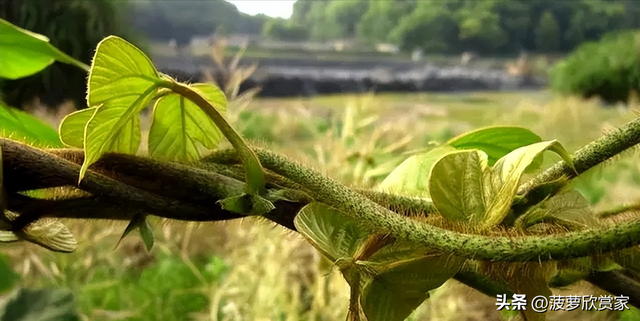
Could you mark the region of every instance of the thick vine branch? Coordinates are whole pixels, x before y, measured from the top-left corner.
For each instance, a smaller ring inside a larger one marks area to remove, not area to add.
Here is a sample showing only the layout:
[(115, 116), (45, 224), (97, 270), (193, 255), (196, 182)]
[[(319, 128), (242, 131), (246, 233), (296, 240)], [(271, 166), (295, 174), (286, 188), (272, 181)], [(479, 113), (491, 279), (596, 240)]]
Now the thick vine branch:
[[(92, 166), (78, 187), (96, 197), (100, 202), (94, 205), (98, 207), (105, 203), (123, 208), (131, 208), (165, 218), (194, 221), (214, 221), (240, 218), (246, 216), (221, 209), (215, 202), (220, 199), (244, 189), (244, 183), (217, 174), (196, 169), (184, 165), (158, 161), (151, 159), (118, 154), (108, 154)], [(77, 178), (83, 158), (76, 150), (60, 150), (59, 154), (67, 156), (70, 160), (65, 159), (44, 151), (7, 139), (0, 139), (3, 153), (5, 188), (10, 195), (9, 200), (14, 199), (17, 192), (36, 189), (77, 185)], [(293, 217), (303, 205), (279, 200), (280, 208), (269, 213), (266, 218), (286, 227), (293, 228)], [(48, 208), (44, 207), (37, 211), (31, 211), (20, 216), (19, 227), (34, 221), (47, 213)], [(84, 218), (94, 218), (89, 210)], [(114, 216), (123, 215), (115, 212)]]

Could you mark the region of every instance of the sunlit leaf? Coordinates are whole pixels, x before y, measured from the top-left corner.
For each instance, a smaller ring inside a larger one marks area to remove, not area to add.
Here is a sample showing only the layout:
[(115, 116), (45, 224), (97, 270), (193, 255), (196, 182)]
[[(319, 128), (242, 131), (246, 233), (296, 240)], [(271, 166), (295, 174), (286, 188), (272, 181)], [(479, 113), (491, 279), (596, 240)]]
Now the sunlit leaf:
[[(27, 241), (36, 244), (52, 251), (67, 253), (74, 252), (77, 247), (77, 242), (75, 238), (68, 228), (61, 222), (54, 218), (42, 218), (31, 223), (22, 229), (18, 231), (13, 232), (18, 239)], [(20, 215), (5, 209), (6, 218), (11, 221), (15, 220)], [(3, 233), (2, 239), (6, 242), (10, 241), (10, 237), (8, 233)]]
[(60, 139), (65, 145), (73, 147), (82, 148), (84, 147), (84, 133), (86, 125), (96, 111), (97, 107), (92, 107), (81, 110), (79, 110), (65, 116), (59, 127), (59, 131)]
[(11, 243), (16, 242), (21, 240), (13, 233), (13, 232), (5, 230), (0, 230), (0, 243)]
[(353, 258), (360, 246), (366, 240), (370, 233), (360, 228), (354, 220), (334, 209), (321, 203), (313, 202), (304, 207), (299, 213), (294, 220), (294, 224), (297, 230), (316, 248), (324, 255), (334, 263), (341, 258)]
[[(174, 92), (163, 96), (157, 100), (154, 108), (153, 121), (149, 133), (149, 155), (170, 160), (184, 161), (193, 160), (202, 156), (198, 148), (198, 143), (208, 149), (216, 148), (223, 136), (221, 132), (203, 110), (192, 102)], [(190, 87), (196, 90), (214, 106), (221, 114), (225, 114), (227, 102), (223, 92), (216, 86), (212, 84), (195, 84)]]
[(0, 100), (0, 137), (4, 137), (14, 139), (36, 147), (47, 148), (63, 147), (57, 132), (50, 126), (44, 123), (34, 116), (20, 110), (8, 106)]
[(571, 230), (576, 230), (595, 227), (601, 225), (592, 210), (586, 198), (579, 192), (574, 190), (569, 192), (558, 194), (540, 203), (518, 218), (515, 223), (516, 228), (525, 229), (537, 223), (545, 222), (565, 227)]
[(1, 144), (0, 146), (0, 230), (4, 230), (2, 225), (8, 225), (9, 229), (11, 224), (10, 224), (9, 220), (4, 213), (8, 206), (7, 203), (7, 198), (5, 192), (4, 174), (3, 149)]
[(65, 54), (49, 43), (49, 39), (44, 36), (18, 27), (10, 23), (3, 19), (0, 19), (0, 59), (0, 78), (17, 79), (32, 75), (44, 69), (57, 60), (61, 62), (73, 65), (88, 71), (89, 67), (83, 63)]
[(404, 195), (418, 196), (427, 198), (430, 197), (429, 190), (429, 176), (432, 167), (439, 158), (456, 150), (448, 145), (444, 145), (435, 148), (425, 153), (411, 156), (403, 162), (390, 173), (378, 187), (379, 190), (387, 192), (400, 192)]
[(339, 267), (352, 292), (352, 298), (361, 298), (359, 302), (350, 301), (351, 313), (356, 316), (361, 305), (369, 320), (403, 320), (428, 297), (428, 291), (437, 288), (457, 272), (465, 260), (449, 255), (436, 256), (429, 255), (426, 249), (411, 243), (393, 240), (388, 237), (369, 233), (360, 228), (353, 219), (328, 206), (314, 202), (304, 207), (294, 220), (295, 227), (322, 253)]
[(372, 281), (364, 287), (361, 299), (362, 307), (369, 321), (403, 321), (421, 304), (429, 297), (429, 291), (437, 288), (457, 273), (462, 264), (463, 259), (442, 255), (444, 256), (435, 256), (423, 257), (411, 260), (392, 263), (389, 268), (374, 276)]
[(142, 51), (123, 39), (115, 36), (109, 36), (98, 44), (92, 64), (88, 82), (88, 105), (97, 108), (94, 114), (86, 125), (84, 146), (85, 152), (85, 159), (80, 172), (80, 180), (84, 175), (88, 166), (98, 160), (105, 152), (117, 152), (132, 154), (138, 150), (141, 138), (140, 133), (139, 114), (155, 97), (160, 86), (168, 81), (160, 76), (150, 60)]
[(449, 154), (439, 159), (437, 163), (433, 166), (429, 183), (431, 195), (435, 206), (441, 214), (450, 220), (461, 220), (473, 222), (480, 226), (486, 227), (493, 226), (500, 223), (508, 213), (514, 200), (522, 175), (538, 155), (547, 150), (555, 151), (569, 164), (573, 166), (569, 155), (563, 147), (557, 141), (541, 142), (518, 148), (498, 160), (493, 167), (488, 167), (488, 157), (485, 152), (478, 150), (461, 151)]
[(443, 216), (452, 221), (471, 221), (478, 222), (484, 219), (487, 210), (488, 204), (495, 196), (490, 194), (489, 187), (485, 186), (486, 177), (488, 172), (487, 156), (484, 152), (477, 150), (453, 152), (440, 159), (433, 167), (429, 183), (431, 195), (434, 205)]
[(478, 129), (458, 136), (450, 140), (447, 144), (458, 149), (478, 149), (483, 151), (487, 154), (489, 166), (493, 166), (497, 160), (514, 150), (521, 147), (536, 143), (543, 141), (539, 136), (527, 129), (519, 127), (505, 126), (493, 126)]

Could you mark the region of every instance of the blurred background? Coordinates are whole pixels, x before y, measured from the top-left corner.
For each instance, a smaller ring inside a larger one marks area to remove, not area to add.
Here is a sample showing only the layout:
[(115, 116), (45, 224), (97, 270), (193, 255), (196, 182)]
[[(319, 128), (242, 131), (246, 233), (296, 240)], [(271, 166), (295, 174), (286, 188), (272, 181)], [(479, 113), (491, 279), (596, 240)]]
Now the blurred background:
[[(545, 0), (308, 0), (284, 1), (160, 0), (1, 0), (0, 17), (16, 25), (47, 36), (56, 47), (89, 65), (97, 43), (108, 35), (119, 35), (144, 50), (161, 71), (188, 82), (216, 82), (229, 98), (228, 119), (247, 139), (292, 157), (351, 186), (373, 188), (409, 155), (478, 127), (493, 125), (518, 125), (532, 130), (544, 139), (558, 139), (571, 151), (637, 116), (640, 87), (640, 1), (606, 0), (549, 1)], [(80, 245), (74, 254), (57, 254), (23, 242), (0, 248), (0, 303), (17, 287), (68, 289), (73, 296), (82, 320), (340, 320), (345, 318), (349, 292), (346, 282), (301, 236), (257, 218), (205, 225), (155, 220), (156, 245), (148, 253), (138, 237), (128, 237), (114, 249), (126, 224), (101, 221), (68, 223)], [(19, 80), (0, 80), (0, 98), (10, 105), (31, 112), (56, 128), (64, 115), (86, 107), (86, 74), (72, 66), (54, 63), (42, 73)], [(597, 209), (640, 200), (640, 164), (635, 149), (573, 182)], [(496, 311), (495, 301), (451, 279), (414, 313), (409, 320), (507, 320), (510, 316)], [(635, 310), (623, 312), (549, 312), (548, 320), (640, 320), (640, 313)], [(602, 290), (581, 283), (571, 288), (557, 290), (561, 295), (603, 294)], [(144, 113), (143, 129), (149, 129), (149, 114)], [(549, 155), (548, 163), (558, 160)]]

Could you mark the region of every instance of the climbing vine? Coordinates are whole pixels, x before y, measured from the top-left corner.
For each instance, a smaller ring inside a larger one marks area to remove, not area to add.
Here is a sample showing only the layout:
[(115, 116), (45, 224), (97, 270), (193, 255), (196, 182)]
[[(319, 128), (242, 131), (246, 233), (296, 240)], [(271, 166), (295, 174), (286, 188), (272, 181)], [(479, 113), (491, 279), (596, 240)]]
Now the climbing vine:
[[(258, 215), (301, 234), (339, 269), (352, 289), (348, 320), (403, 320), (428, 297), (430, 292), (452, 277), (492, 297), (501, 294), (551, 295), (551, 287), (586, 280), (605, 289), (624, 289), (632, 305), (640, 306), (639, 280), (624, 271), (634, 269), (640, 242), (640, 220), (630, 218), (614, 224), (595, 212), (584, 197), (568, 183), (591, 168), (640, 143), (640, 118), (628, 123), (571, 154), (556, 140), (545, 141), (528, 129), (517, 127), (487, 127), (466, 133), (430, 150), (407, 158), (374, 190), (354, 189), (272, 151), (248, 145), (224, 117), (227, 103), (224, 93), (212, 83), (183, 84), (158, 71), (146, 54), (122, 38), (111, 36), (99, 42), (89, 71), (87, 100), (89, 108), (67, 115), (54, 135), (43, 124), (4, 104), (0, 108), (2, 123), (0, 182), (0, 242), (28, 241), (58, 252), (74, 252), (78, 241), (59, 219), (102, 219), (130, 221), (122, 237), (137, 229), (148, 248), (153, 247), (153, 234), (147, 220), (148, 215), (187, 221), (218, 221)], [(36, 72), (56, 60), (85, 68), (48, 44), (47, 39), (1, 21), (2, 77), (13, 78)], [(139, 155), (141, 136), (139, 115), (149, 104), (154, 107), (146, 155)], [(543, 156), (552, 152), (561, 156), (563, 160), (548, 169), (541, 169)], [(638, 210), (636, 205), (610, 211), (605, 217), (620, 216)], [(21, 68), (17, 53), (33, 53), (28, 70)], [(526, 320), (542, 320), (545, 316), (530, 309), (521, 311)], [(217, 149), (224, 137), (231, 143), (233, 149)], [(592, 277), (596, 272), (613, 276), (609, 281)]]

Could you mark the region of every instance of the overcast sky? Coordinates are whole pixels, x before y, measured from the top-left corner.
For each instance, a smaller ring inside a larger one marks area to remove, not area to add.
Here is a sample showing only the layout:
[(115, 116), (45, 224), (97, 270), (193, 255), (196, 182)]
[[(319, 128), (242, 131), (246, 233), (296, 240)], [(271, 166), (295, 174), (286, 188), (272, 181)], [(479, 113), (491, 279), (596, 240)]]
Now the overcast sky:
[(252, 15), (260, 14), (261, 13), (273, 17), (289, 18), (291, 16), (294, 0), (272, 0), (268, 1), (264, 0), (226, 0), (235, 5), (239, 11)]

